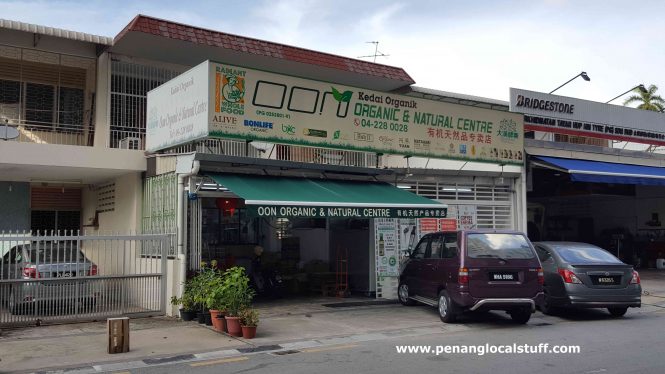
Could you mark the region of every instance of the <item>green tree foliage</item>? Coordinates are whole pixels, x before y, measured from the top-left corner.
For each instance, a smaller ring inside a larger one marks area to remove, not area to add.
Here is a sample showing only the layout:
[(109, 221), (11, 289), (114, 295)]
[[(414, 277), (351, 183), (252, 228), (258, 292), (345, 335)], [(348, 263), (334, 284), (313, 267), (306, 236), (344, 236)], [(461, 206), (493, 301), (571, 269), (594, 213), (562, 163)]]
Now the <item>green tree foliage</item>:
[(655, 85), (649, 85), (649, 86), (646, 92), (641, 91), (640, 89), (636, 88), (632, 91), (637, 95), (632, 95), (625, 100), (624, 105), (626, 106), (633, 103), (640, 103), (637, 107), (639, 109), (662, 112), (665, 108), (665, 100), (661, 96), (656, 94), (658, 87)]

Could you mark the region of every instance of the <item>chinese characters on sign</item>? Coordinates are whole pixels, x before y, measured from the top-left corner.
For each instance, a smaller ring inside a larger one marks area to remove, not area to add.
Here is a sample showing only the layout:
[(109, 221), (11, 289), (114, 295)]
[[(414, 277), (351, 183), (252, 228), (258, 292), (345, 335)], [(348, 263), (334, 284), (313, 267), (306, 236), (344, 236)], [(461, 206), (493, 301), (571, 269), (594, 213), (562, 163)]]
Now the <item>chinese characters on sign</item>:
[[(148, 151), (155, 151), (203, 137), (218, 137), (363, 151), (376, 153), (397, 154), (521, 165), (523, 161), (523, 118), (520, 114), (442, 102), (391, 93), (374, 91), (245, 68), (207, 61), (148, 93), (148, 137)], [(200, 77), (201, 69), (207, 70), (207, 76)]]

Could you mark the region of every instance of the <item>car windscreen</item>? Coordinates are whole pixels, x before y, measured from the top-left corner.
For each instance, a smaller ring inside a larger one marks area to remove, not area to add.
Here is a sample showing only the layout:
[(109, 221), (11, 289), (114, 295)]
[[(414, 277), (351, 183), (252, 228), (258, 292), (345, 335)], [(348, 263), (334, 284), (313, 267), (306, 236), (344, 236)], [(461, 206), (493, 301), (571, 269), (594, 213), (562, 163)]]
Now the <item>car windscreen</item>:
[(496, 233), (475, 233), (467, 235), (467, 255), (471, 258), (489, 258), (512, 259), (533, 259), (535, 255), (528, 242), (525, 236), (518, 234)]
[(585, 246), (556, 246), (555, 249), (561, 258), (568, 263), (573, 264), (600, 263), (605, 263), (618, 264), (622, 263), (619, 259), (603, 249), (597, 247)]
[(37, 248), (32, 247), (27, 251), (30, 263), (38, 263), (42, 264), (55, 263), (79, 263), (90, 262), (85, 257), (81, 251), (77, 250), (77, 248), (69, 246), (60, 246), (52, 245), (54, 246), (49, 246)]

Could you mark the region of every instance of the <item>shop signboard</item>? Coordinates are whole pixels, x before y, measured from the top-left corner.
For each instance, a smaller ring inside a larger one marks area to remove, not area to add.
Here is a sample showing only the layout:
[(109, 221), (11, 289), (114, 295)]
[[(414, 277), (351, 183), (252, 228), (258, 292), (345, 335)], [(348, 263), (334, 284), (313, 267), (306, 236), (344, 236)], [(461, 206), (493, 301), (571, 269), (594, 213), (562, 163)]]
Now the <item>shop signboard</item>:
[(439, 230), (441, 231), (445, 231), (449, 232), (458, 230), (457, 229), (457, 219), (455, 218), (446, 218), (442, 219), (439, 219)]
[(374, 221), (375, 235), (375, 244), (376, 264), (377, 278), (384, 277), (392, 277), (399, 276), (398, 249), (398, 239), (397, 232), (398, 226), (396, 220), (392, 219), (377, 219)]
[[(523, 117), (519, 114), (442, 102), (278, 74), (215, 62), (207, 61), (179, 77), (148, 93), (148, 136), (158, 137), (147, 141), (149, 151), (154, 151), (202, 137), (217, 137), (383, 153), (521, 165), (523, 158)], [(192, 83), (191, 72), (202, 68), (208, 71), (207, 84), (199, 85), (198, 78)], [(205, 104), (200, 101), (202, 87), (207, 90)], [(207, 112), (207, 119), (199, 115), (199, 109)], [(179, 96), (183, 101), (170, 100), (171, 96)]]
[(421, 236), (426, 234), (428, 233), (437, 232), (438, 230), (438, 219), (434, 218), (422, 218), (418, 220), (419, 225), (419, 229)]
[(334, 207), (324, 206), (317, 206), (259, 205), (246, 205), (248, 216), (259, 217), (312, 218), (403, 218), (436, 217), (442, 218), (447, 216), (447, 208), (373, 208), (351, 207), (338, 206)]
[(458, 205), (457, 208), (458, 225), (460, 230), (465, 230), (477, 228), (477, 207), (474, 205)]
[(514, 88), (510, 88), (510, 111), (524, 113), (524, 126), (526, 130), (547, 132), (612, 140), (633, 142), (658, 145), (665, 145), (665, 117), (662, 113), (568, 97)]
[(149, 92), (147, 96), (146, 149), (152, 152), (207, 137), (209, 133), (207, 120), (209, 115), (208, 98), (209, 72), (207, 64), (200, 64)]

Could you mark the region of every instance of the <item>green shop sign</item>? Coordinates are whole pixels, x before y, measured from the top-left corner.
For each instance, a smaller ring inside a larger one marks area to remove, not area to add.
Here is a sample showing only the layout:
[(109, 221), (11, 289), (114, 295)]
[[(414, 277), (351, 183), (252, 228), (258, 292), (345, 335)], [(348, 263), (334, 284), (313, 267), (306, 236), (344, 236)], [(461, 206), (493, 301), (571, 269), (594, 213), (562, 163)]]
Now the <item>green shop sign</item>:
[(446, 218), (447, 214), (447, 208), (387, 208), (365, 207), (336, 207), (314, 206), (290, 206), (286, 205), (282, 206), (268, 205), (247, 205), (247, 214), (253, 217), (277, 217), (296, 218), (300, 217), (307, 218)]

